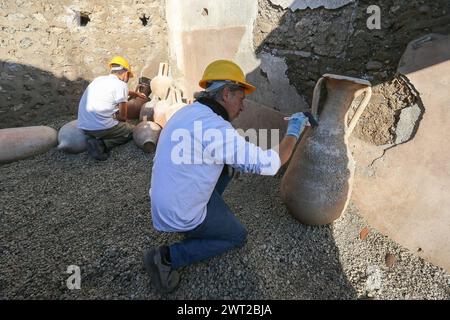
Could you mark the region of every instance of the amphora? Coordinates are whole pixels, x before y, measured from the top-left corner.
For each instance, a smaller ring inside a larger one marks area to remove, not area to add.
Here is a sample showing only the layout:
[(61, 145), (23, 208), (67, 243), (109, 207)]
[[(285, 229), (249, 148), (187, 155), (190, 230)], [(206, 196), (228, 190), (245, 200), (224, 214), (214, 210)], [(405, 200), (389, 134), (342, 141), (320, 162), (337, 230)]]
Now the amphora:
[(173, 104), (172, 104), (166, 108), (165, 113), (165, 118), (166, 124), (172, 116), (178, 111), (187, 105), (187, 104), (182, 101), (182, 95), (180, 90), (176, 89), (175, 88), (173, 95)]
[[(319, 121), (319, 127), (308, 127), (296, 148), (281, 182), (281, 196), (291, 214), (301, 223), (309, 225), (323, 225), (331, 223), (338, 218), (345, 210), (350, 198), (355, 167), (354, 161), (348, 148), (348, 139), (370, 99), (372, 91), (370, 82), (355, 78), (329, 74), (325, 74), (317, 83), (314, 92), (312, 106), (312, 113)], [(351, 120), (348, 120), (353, 100), (365, 93), (360, 105), (355, 109)], [(324, 83), (327, 90), (327, 96), (322, 108), (319, 108), (320, 92)]]
[(140, 114), (143, 107), (149, 100), (149, 96), (151, 92), (150, 85), (150, 79), (145, 77), (141, 77), (135, 91), (144, 94), (146, 98), (139, 96), (134, 97), (128, 100), (127, 105), (127, 119), (132, 120), (140, 118)]
[(57, 149), (69, 153), (75, 154), (80, 153), (86, 150), (87, 146), (87, 137), (82, 130), (77, 127), (77, 120), (74, 120), (65, 124), (58, 132), (58, 144)]
[(151, 90), (155, 96), (156, 95), (159, 99), (164, 100), (167, 98), (169, 89), (170, 88), (172, 84), (172, 80), (170, 76), (169, 75), (169, 67), (168, 63), (160, 63), (159, 68), (158, 75), (152, 79), (150, 83), (151, 89)]
[(36, 155), (44, 153), (57, 145), (58, 138), (57, 137), (57, 131), (51, 127), (45, 126), (32, 126), (28, 127), (24, 127), (0, 129), (0, 163), (6, 163), (27, 158)]
[(156, 123), (151, 121), (147, 121), (147, 116), (144, 116), (142, 121), (133, 129), (133, 139), (136, 145), (143, 150), (148, 153), (149, 153), (155, 150), (158, 139), (162, 128)]

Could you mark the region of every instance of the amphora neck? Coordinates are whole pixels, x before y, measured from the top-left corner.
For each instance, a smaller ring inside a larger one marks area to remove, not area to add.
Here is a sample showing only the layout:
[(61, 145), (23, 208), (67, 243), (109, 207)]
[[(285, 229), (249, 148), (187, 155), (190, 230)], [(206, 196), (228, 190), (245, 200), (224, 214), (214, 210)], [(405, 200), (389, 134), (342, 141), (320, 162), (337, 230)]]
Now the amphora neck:
[(352, 104), (356, 97), (360, 95), (366, 87), (366, 86), (346, 80), (325, 78), (325, 84), (327, 91), (327, 96), (324, 107), (319, 108), (320, 115), (319, 113), (320, 118), (328, 117), (340, 119), (346, 119), (347, 114)]

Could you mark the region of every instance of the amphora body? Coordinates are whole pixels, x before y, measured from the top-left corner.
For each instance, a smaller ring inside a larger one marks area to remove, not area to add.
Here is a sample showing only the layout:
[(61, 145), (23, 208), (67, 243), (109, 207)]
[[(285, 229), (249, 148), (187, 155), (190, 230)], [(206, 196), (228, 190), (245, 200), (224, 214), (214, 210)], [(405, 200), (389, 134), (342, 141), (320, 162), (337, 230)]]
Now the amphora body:
[[(359, 79), (329, 74), (325, 74), (317, 83), (314, 92), (312, 107), (312, 113), (319, 121), (319, 126), (313, 128), (309, 127), (294, 152), (281, 183), (281, 196), (291, 214), (301, 223), (309, 225), (323, 225), (331, 223), (338, 218), (344, 212), (350, 198), (355, 167), (354, 161), (348, 148), (348, 138), (352, 132), (371, 97), (371, 82)], [(360, 94), (366, 94), (349, 123), (348, 118), (352, 103)], [(323, 107), (319, 109), (320, 91), (324, 83), (327, 90), (327, 97)]]
[(36, 155), (44, 153), (57, 145), (57, 131), (51, 127), (45, 126), (32, 126), (28, 127), (24, 127), (0, 129), (0, 163), (6, 163), (27, 158)]
[(180, 90), (174, 90), (172, 102), (174, 103), (167, 107), (165, 111), (165, 122), (167, 123), (174, 114), (178, 111), (186, 106), (187, 104), (182, 101), (181, 92)]
[(145, 115), (143, 119), (133, 130), (133, 139), (136, 145), (143, 150), (148, 153), (149, 153), (155, 150), (158, 139), (162, 128), (154, 122), (148, 121)]
[(172, 79), (169, 75), (169, 67), (168, 63), (160, 63), (159, 68), (158, 75), (152, 79), (150, 83), (152, 93), (153, 92), (160, 100), (164, 100), (168, 97), (168, 92), (172, 84)]
[(130, 99), (127, 103), (127, 119), (132, 120), (140, 118), (141, 111), (144, 106), (149, 100), (149, 96), (151, 92), (150, 85), (150, 79), (145, 77), (141, 77), (135, 91), (144, 94), (145, 98), (140, 96), (134, 97)]
[(67, 123), (59, 130), (58, 135), (58, 144), (57, 149), (68, 153), (72, 153), (76, 154), (85, 151), (87, 147), (87, 137), (82, 130), (77, 127), (77, 120), (74, 120), (68, 123)]

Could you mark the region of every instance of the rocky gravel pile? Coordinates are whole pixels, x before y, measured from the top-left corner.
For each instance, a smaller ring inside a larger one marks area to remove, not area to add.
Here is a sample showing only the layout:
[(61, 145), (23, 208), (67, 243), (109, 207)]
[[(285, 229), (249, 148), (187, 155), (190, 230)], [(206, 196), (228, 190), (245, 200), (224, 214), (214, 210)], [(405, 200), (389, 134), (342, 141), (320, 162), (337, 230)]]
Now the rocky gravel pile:
[[(0, 299), (450, 299), (450, 274), (417, 257), (369, 227), (352, 206), (333, 226), (311, 227), (299, 224), (289, 215), (279, 196), (280, 177), (269, 177), (242, 175), (232, 182), (223, 196), (248, 230), (248, 241), (245, 247), (184, 269), (182, 281), (178, 290), (171, 294), (160, 295), (154, 289), (142, 265), (142, 251), (146, 248), (176, 241), (180, 236), (156, 232), (152, 227), (148, 197), (153, 155), (144, 153), (131, 142), (112, 151), (109, 160), (98, 163), (86, 154), (72, 155), (54, 150), (34, 158), (0, 166)], [(80, 266), (81, 275), (81, 290), (69, 290), (66, 281), (72, 275), (66, 272), (70, 265)], [(365, 227), (366, 235), (359, 235)], [(53, 126), (58, 129), (63, 123)]]

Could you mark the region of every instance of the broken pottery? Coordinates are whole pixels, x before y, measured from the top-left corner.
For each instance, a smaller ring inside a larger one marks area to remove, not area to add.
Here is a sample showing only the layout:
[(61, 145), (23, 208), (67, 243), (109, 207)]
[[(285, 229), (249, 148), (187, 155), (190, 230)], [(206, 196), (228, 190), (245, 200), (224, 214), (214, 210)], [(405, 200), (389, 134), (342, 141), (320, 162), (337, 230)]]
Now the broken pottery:
[(62, 126), (58, 133), (58, 144), (57, 149), (68, 153), (72, 153), (76, 154), (85, 151), (87, 146), (87, 138), (83, 131), (77, 127), (77, 120), (74, 120)]
[(45, 126), (34, 126), (30, 127), (22, 127), (16, 128), (0, 129), (0, 163), (6, 163), (26, 158), (46, 152), (57, 145), (57, 131), (52, 128)]
[(136, 145), (143, 150), (148, 153), (154, 151), (161, 131), (161, 127), (157, 124), (151, 121), (147, 121), (147, 117), (145, 115), (143, 121), (138, 124), (133, 130), (133, 139)]
[[(371, 97), (371, 84), (364, 80), (336, 75), (325, 74), (318, 82), (314, 90), (312, 109), (313, 115), (319, 119), (319, 126), (314, 128), (309, 126), (294, 152), (289, 165), (281, 182), (281, 196), (291, 214), (303, 224), (312, 225), (323, 225), (328, 224), (339, 218), (346, 207), (350, 198), (355, 165), (352, 157), (348, 149), (348, 138), (369, 101)], [(361, 94), (365, 94), (364, 98), (348, 124), (348, 115), (353, 101)], [(322, 84), (325, 84), (327, 91), (327, 99), (319, 112), (320, 93)]]

